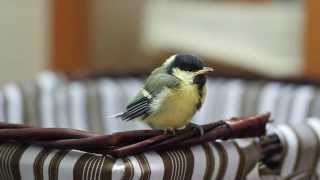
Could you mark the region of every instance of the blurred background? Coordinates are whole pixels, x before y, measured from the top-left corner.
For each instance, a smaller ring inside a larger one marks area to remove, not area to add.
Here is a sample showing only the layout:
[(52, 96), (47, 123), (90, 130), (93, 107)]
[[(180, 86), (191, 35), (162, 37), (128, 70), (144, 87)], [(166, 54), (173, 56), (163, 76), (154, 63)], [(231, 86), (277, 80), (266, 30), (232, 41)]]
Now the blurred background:
[(119, 1), (101, 0), (31, 0), (27, 2), (15, 0), (0, 2), (0, 45), (1, 49), (0, 58), (0, 82), (17, 81), (31, 79), (39, 72), (45, 69), (50, 69), (75, 75), (90, 72), (112, 74), (144, 74), (160, 64), (165, 58), (174, 53), (188, 53), (198, 55), (217, 70), (216, 73), (237, 75), (260, 76), (282, 78), (292, 77), (320, 79), (320, 26), (319, 22), (320, 12), (315, 8), (320, 6), (320, 1), (316, 0), (189, 0), (123, 0)]

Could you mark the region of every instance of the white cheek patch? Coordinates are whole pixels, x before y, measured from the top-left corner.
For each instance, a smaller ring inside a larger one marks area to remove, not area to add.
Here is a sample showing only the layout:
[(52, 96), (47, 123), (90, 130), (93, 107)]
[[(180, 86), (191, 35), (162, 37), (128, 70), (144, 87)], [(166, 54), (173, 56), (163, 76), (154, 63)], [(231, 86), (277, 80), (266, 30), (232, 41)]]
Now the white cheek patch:
[(190, 84), (192, 83), (194, 78), (194, 74), (191, 72), (181, 70), (177, 68), (175, 68), (174, 67), (173, 72), (172, 74), (183, 82), (189, 83)]

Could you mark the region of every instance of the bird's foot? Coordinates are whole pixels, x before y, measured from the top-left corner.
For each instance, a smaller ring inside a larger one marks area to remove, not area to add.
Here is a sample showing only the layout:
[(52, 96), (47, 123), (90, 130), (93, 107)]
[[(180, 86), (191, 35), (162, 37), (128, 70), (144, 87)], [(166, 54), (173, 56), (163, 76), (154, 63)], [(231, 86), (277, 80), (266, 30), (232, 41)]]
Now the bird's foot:
[(198, 130), (200, 134), (200, 136), (202, 136), (206, 133), (205, 132), (202, 126), (199, 125), (191, 122), (187, 125), (187, 128), (190, 128)]
[(164, 129), (164, 134), (172, 134), (174, 137), (176, 134), (176, 129), (172, 128), (168, 128)]

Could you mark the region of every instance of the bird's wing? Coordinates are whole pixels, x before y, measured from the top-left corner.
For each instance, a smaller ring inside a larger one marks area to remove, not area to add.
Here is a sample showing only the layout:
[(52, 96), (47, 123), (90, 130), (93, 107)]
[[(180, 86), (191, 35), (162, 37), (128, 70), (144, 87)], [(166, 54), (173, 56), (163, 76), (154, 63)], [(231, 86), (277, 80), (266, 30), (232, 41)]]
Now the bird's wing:
[(119, 117), (124, 120), (131, 120), (140, 117), (143, 119), (147, 117), (152, 113), (151, 110), (151, 105), (153, 98), (157, 96), (165, 87), (172, 88), (176, 88), (179, 84), (179, 80), (175, 77), (168, 74), (163, 73), (160, 73), (156, 74), (151, 74), (149, 78), (146, 81), (143, 87), (139, 92), (135, 98), (127, 105), (126, 110), (126, 111), (118, 116)]

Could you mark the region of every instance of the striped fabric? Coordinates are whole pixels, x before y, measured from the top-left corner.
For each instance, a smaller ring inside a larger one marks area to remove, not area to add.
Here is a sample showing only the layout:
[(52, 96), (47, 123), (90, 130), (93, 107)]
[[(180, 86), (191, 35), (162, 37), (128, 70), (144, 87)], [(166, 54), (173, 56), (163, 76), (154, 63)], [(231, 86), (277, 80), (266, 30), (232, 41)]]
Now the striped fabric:
[[(44, 72), (39, 75), (35, 81), (13, 84), (15, 83), (4, 85), (0, 90), (0, 121), (5, 121), (13, 123), (25, 123), (45, 127), (62, 127), (80, 129), (106, 133), (111, 133), (126, 130), (149, 128), (146, 125), (138, 121), (124, 122), (108, 117), (122, 111), (128, 102), (136, 93), (139, 89), (142, 83), (141, 79), (131, 78), (105, 78), (97, 80), (88, 80), (67, 82), (62, 76), (49, 72)], [(199, 124), (208, 123), (218, 120), (238, 116), (244, 116), (259, 113), (271, 112), (275, 123), (297, 123), (301, 122), (308, 117), (316, 117), (320, 118), (320, 89), (314, 86), (306, 85), (301, 86), (275, 82), (246, 81), (237, 79), (231, 79), (215, 78), (208, 80), (208, 90), (207, 98), (200, 112), (196, 114), (194, 121)]]
[(262, 174), (258, 163), (259, 157), (259, 151), (256, 146), (250, 145), (244, 146), (239, 142), (223, 142), (209, 143), (185, 149), (181, 149), (161, 152), (149, 152), (128, 157), (121, 159), (117, 159), (76, 151), (62, 151), (50, 149), (44, 149), (37, 147), (14, 144), (0, 144), (0, 179), (17, 180), (67, 180), (71, 179), (76, 180), (97, 180), (112, 179), (127, 180), (140, 179), (144, 180), (153, 179), (192, 179), (196, 180), (201, 179), (207, 180), (212, 179), (223, 179), (228, 180), (237, 179), (251, 179), (255, 180), (272, 178), (285, 179), (318, 179), (320, 170), (319, 156), (320, 148), (320, 119), (309, 119), (307, 124), (287, 125), (278, 125), (273, 129), (280, 136), (284, 148), (284, 152), (282, 164), (279, 170), (280, 174)]
[(280, 175), (283, 179), (287, 178), (298, 179), (310, 179), (320, 177), (320, 160), (319, 162), (320, 154), (320, 119), (311, 118), (307, 120), (307, 123), (303, 123), (287, 125), (282, 124), (275, 127), (275, 131), (281, 139), (284, 150), (283, 159), (280, 170)]
[(219, 180), (244, 179), (247, 171), (247, 164), (255, 164), (258, 159), (250, 162), (245, 161), (247, 160), (245, 149), (241, 149), (235, 142), (224, 142), (220, 143), (210, 143), (186, 149), (181, 149), (172, 151), (158, 152), (150, 152), (121, 159), (114, 159), (107, 157), (75, 151), (61, 151), (14, 144), (0, 144), (0, 179), (13, 180), (110, 180), (132, 180), (136, 179), (145, 180), (153, 179), (178, 180), (198, 180), (202, 179), (206, 180), (215, 179)]
[[(61, 151), (21, 145), (9, 144), (0, 144), (0, 180), (57, 180), (69, 180), (142, 179), (249, 179), (256, 179), (267, 178), (266, 174), (261, 175), (261, 170), (257, 162), (260, 157), (259, 151), (252, 144), (245, 146), (238, 142), (210, 143), (186, 149), (162, 152), (150, 152), (121, 159), (115, 159), (74, 151)], [(247, 81), (236, 79), (213, 78), (208, 80), (208, 94), (204, 106), (194, 119), (196, 123), (208, 123), (234, 116), (245, 116), (270, 111), (276, 125), (271, 128), (280, 136), (285, 150), (279, 174), (268, 174), (269, 178), (313, 179), (320, 177), (320, 146), (320, 113), (320, 89), (314, 86), (289, 84), (276, 82)], [(137, 121), (123, 122), (108, 117), (113, 114), (120, 112), (139, 89), (142, 81), (134, 78), (106, 78), (98, 80), (89, 80), (68, 82), (62, 76), (49, 72), (44, 72), (39, 75), (35, 81), (8, 84), (0, 88), (0, 121), (15, 123), (26, 123), (46, 127), (61, 127), (81, 129), (104, 133), (110, 133), (127, 130), (149, 128)], [(314, 117), (306, 121), (307, 117)]]

